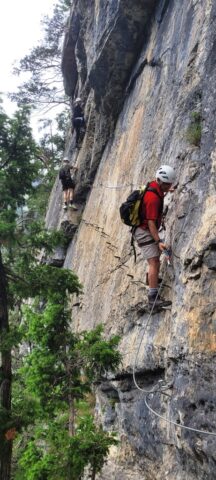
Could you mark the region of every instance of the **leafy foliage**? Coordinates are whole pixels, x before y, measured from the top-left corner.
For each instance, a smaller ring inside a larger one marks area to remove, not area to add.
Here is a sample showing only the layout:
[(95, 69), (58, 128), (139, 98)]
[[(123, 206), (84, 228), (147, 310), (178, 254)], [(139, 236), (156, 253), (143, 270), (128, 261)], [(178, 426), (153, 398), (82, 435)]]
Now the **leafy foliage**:
[(68, 110), (64, 110), (53, 119), (46, 119), (40, 120), (42, 136), (39, 141), (39, 145), (37, 153), (37, 158), (40, 162), (40, 169), (39, 167), (34, 197), (29, 198), (28, 204), (30, 211), (34, 213), (34, 216), (41, 218), (45, 216), (50, 193), (53, 186), (62, 157), (64, 152), (67, 132), (70, 119)]
[(59, 166), (59, 162), (63, 154), (65, 148), (66, 134), (70, 118), (68, 110), (64, 110), (56, 116), (56, 130), (53, 134), (53, 121), (50, 119), (44, 119), (40, 120), (42, 127), (46, 132), (40, 141), (41, 150), (43, 156), (39, 158), (44, 162), (44, 167), (48, 168), (51, 161), (52, 163), (52, 167)]
[(120, 363), (121, 357), (119, 353), (116, 349), (118, 345), (120, 339), (118, 336), (114, 336), (108, 341), (102, 338), (103, 329), (102, 325), (98, 325), (93, 331), (85, 332), (80, 336), (81, 340), (78, 344), (78, 349), (81, 353), (85, 361), (85, 371), (91, 381), (101, 380), (101, 377), (106, 376), (107, 371), (116, 369)]
[(42, 44), (32, 49), (30, 53), (21, 60), (18, 67), (13, 71), (19, 76), (22, 72), (31, 74), (30, 80), (26, 81), (18, 88), (18, 92), (10, 95), (11, 99), (16, 101), (18, 105), (45, 106), (64, 104), (69, 104), (64, 94), (61, 75), (61, 44), (65, 28), (66, 20), (69, 10), (71, 2), (67, 0), (59, 0), (54, 8), (52, 18), (46, 17), (43, 22), (44, 28), (44, 38)]
[(202, 131), (201, 122), (201, 114), (198, 112), (194, 111), (191, 115), (191, 121), (189, 126), (188, 127), (186, 135), (187, 139), (191, 144), (196, 146), (200, 146), (201, 136)]
[[(63, 419), (51, 427), (48, 424), (42, 432), (39, 428), (33, 440), (30, 440), (20, 461), (21, 470), (16, 477), (16, 480), (36, 480), (40, 479), (55, 480), (77, 480), (83, 478), (84, 469), (88, 466), (92, 480), (101, 469), (108, 454), (111, 445), (117, 445), (115, 433), (109, 434), (103, 431), (101, 427), (95, 425), (92, 415), (86, 415), (80, 418), (76, 433), (73, 437), (69, 438), (65, 431), (63, 436), (62, 429)], [(49, 443), (49, 449), (43, 447)]]
[[(114, 371), (118, 368), (120, 356), (117, 350), (119, 338), (115, 337), (105, 341), (101, 325), (91, 332), (74, 333), (71, 328), (70, 295), (78, 295), (82, 288), (74, 272), (38, 262), (42, 251), (45, 256), (65, 241), (60, 232), (46, 230), (41, 219), (49, 190), (54, 178), (54, 172), (64, 148), (64, 134), (68, 118), (65, 113), (58, 117), (60, 133), (45, 135), (38, 146), (33, 139), (29, 123), (30, 109), (23, 105), (10, 120), (1, 109), (0, 114), (0, 266), (6, 290), (3, 306), (9, 320), (5, 328), (0, 328), (0, 349), (2, 358), (13, 362), (7, 370), (0, 369), (0, 387), (7, 381), (10, 385), (8, 392), (8, 406), (0, 405), (0, 465), (10, 461), (10, 447), (16, 436), (13, 477), (17, 480), (51, 480), (82, 479), (87, 466), (93, 480), (102, 467), (111, 445), (116, 444), (115, 434), (104, 432), (100, 426), (95, 424), (89, 410), (87, 399), (95, 383), (100, 381), (108, 371)], [(48, 45), (36, 48), (23, 61), (22, 68), (26, 71), (32, 68), (32, 77), (23, 95), (20, 91), (20, 104), (34, 104), (47, 102), (58, 91), (43, 80), (44, 70), (58, 69), (57, 61), (65, 8), (69, 7), (69, 1), (60, 1), (51, 25), (50, 21), (45, 22)], [(58, 28), (53, 35), (55, 24)]]
[(33, 191), (33, 182), (36, 177), (38, 165), (34, 158), (36, 150), (36, 145), (33, 139), (29, 123), (30, 113), (28, 109), (24, 108), (14, 114), (16, 115), (11, 119), (2, 111), (0, 111), (0, 209), (0, 240), (2, 241), (11, 236), (12, 238), (16, 225), (16, 220), (18, 213), (17, 209), (25, 204), (25, 196), (29, 194)]
[[(43, 290), (43, 296), (47, 294), (50, 299), (47, 303), (42, 312), (37, 312), (38, 306), (36, 302), (35, 310), (29, 309), (26, 310), (26, 330), (25, 339), (33, 345), (32, 352), (28, 355), (24, 369), (27, 386), (30, 392), (34, 387), (34, 395), (37, 394), (43, 404), (43, 409), (50, 411), (51, 405), (50, 400), (52, 403), (53, 415), (55, 411), (55, 400), (58, 404), (59, 399), (63, 401), (67, 400), (67, 395), (72, 394), (73, 398), (84, 398), (86, 392), (90, 391), (91, 382), (98, 380), (104, 375), (106, 370), (114, 370), (118, 367), (120, 360), (120, 355), (116, 348), (119, 341), (119, 337), (114, 337), (107, 341), (103, 339), (101, 325), (92, 331), (77, 335), (70, 331), (70, 314), (65, 303), (66, 299), (61, 290), (63, 284), (68, 288), (66, 275), (64, 278), (65, 283), (61, 280), (61, 286), (57, 278), (57, 283), (52, 290)], [(73, 291), (78, 291), (78, 286), (74, 282), (73, 273), (65, 271), (69, 276), (71, 285), (73, 285)]]
[(29, 110), (24, 107), (16, 112), (11, 120), (1, 109), (0, 114), (0, 228), (0, 325), (1, 370), (0, 383), (1, 396), (0, 400), (1, 418), (1, 427), (0, 438), (1, 442), (0, 459), (0, 474), (2, 479), (9, 480), (10, 476), (10, 471), (12, 448), (12, 442), (15, 434), (20, 425), (19, 418), (11, 405), (12, 369), (12, 354), (14, 346), (18, 344), (18, 338), (15, 338), (16, 329), (10, 329), (10, 323), (9, 308), (19, 311), (19, 304), (14, 301), (9, 288), (13, 274), (12, 267), (16, 262), (15, 249), (18, 254), (19, 236), (19, 229), (17, 224), (19, 217), (20, 210), (25, 204), (26, 199), (33, 191), (33, 182), (37, 173), (37, 162), (35, 158), (36, 145), (33, 139), (29, 125)]
[[(9, 447), (15, 439), (14, 478), (23, 480), (83, 478), (84, 470), (88, 465), (93, 479), (101, 468), (108, 453), (109, 446), (116, 443), (115, 435), (104, 432), (100, 426), (95, 425), (87, 404), (87, 396), (92, 390), (92, 384), (99, 381), (105, 376), (107, 371), (115, 371), (120, 361), (120, 356), (117, 350), (118, 336), (105, 341), (101, 325), (91, 332), (75, 334), (71, 329), (70, 295), (80, 294), (81, 286), (76, 275), (71, 271), (39, 263), (40, 251), (50, 255), (56, 246), (63, 242), (62, 233), (53, 231), (47, 231), (40, 220), (34, 218), (34, 213), (29, 207), (32, 198), (38, 187), (36, 180), (41, 167), (38, 158), (38, 147), (33, 140), (29, 126), (29, 111), (23, 107), (11, 120), (1, 111), (0, 135), (1, 157), (1, 174), (2, 190), (0, 194), (1, 205), (0, 218), (1, 271), (4, 277), (6, 289), (5, 303), (9, 312), (9, 323), (6, 328), (0, 328), (0, 347), (2, 358), (13, 359), (13, 369), (0, 372), (0, 386), (12, 379), (12, 402), (7, 408), (1, 403), (0, 410), (0, 440), (1, 444), (0, 463), (10, 462)], [(19, 351), (22, 345), (22, 357)]]
[[(91, 382), (100, 380), (107, 370), (115, 371), (120, 361), (120, 355), (116, 349), (119, 341), (119, 337), (114, 337), (107, 341), (103, 338), (103, 330), (100, 325), (93, 331), (76, 334), (70, 330), (70, 312), (68, 308), (68, 293), (79, 292), (79, 287), (74, 280), (73, 273), (59, 270), (55, 284), (49, 283), (54, 288), (46, 287), (42, 280), (40, 296), (31, 307), (25, 308), (25, 322), (23, 327), (25, 342), (31, 346), (30, 353), (25, 356), (20, 373), (24, 380), (26, 397), (35, 398), (37, 403), (37, 414), (35, 418), (35, 428), (30, 440), (23, 450), (19, 463), (20, 467), (16, 479), (22, 478), (27, 480), (37, 478), (56, 479), (61, 480), (83, 478), (84, 469), (88, 466), (94, 476), (102, 468), (110, 446), (117, 443), (115, 435), (104, 432), (101, 427), (94, 424), (93, 418), (88, 412), (80, 416), (83, 406), (86, 402), (86, 394), (91, 391)], [(41, 297), (46, 301), (42, 306), (40, 301)]]
[[(61, 285), (64, 280), (69, 292), (77, 292), (80, 287), (77, 277), (72, 272), (69, 279), (68, 271), (58, 271), (51, 266), (38, 265), (38, 256), (41, 249), (49, 253), (64, 240), (59, 232), (48, 232), (40, 222), (35, 222), (28, 207), (28, 199), (33, 196), (37, 188), (35, 184), (40, 166), (40, 162), (37, 158), (38, 147), (33, 139), (29, 123), (30, 113), (29, 109), (22, 107), (11, 119), (0, 109), (0, 233), (0, 267), (1, 277), (0, 300), (0, 349), (1, 353), (0, 384), (1, 393), (0, 416), (1, 429), (0, 434), (0, 473), (7, 469), (7, 479), (10, 475), (11, 443), (16, 433), (33, 419), (32, 412), (33, 399), (22, 391), (20, 377), (16, 371), (20, 359), (17, 353), (23, 334), (19, 327), (22, 317), (22, 302), (37, 295), (44, 290), (52, 291), (53, 295), (62, 291)], [(11, 402), (11, 386), (12, 388), (12, 405)]]

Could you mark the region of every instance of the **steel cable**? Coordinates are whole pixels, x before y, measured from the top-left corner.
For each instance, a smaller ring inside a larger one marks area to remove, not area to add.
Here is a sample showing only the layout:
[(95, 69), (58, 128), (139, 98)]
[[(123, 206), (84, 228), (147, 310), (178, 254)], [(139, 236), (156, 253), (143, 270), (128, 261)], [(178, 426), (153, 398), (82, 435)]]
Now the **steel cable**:
[(166, 394), (162, 391), (169, 389), (170, 385), (165, 383), (163, 386), (159, 384), (164, 381), (160, 380), (152, 389), (148, 390), (141, 388), (138, 384), (136, 380), (136, 376), (135, 372), (137, 359), (143, 339), (148, 325), (154, 309), (155, 303), (158, 297), (164, 281), (165, 273), (166, 275), (166, 270), (165, 270), (158, 292), (147, 319), (147, 321), (140, 340), (135, 359), (133, 367), (133, 379), (135, 386), (138, 390), (146, 394), (144, 400), (146, 406), (150, 412), (159, 418), (182, 429), (198, 433), (205, 435), (208, 435), (216, 437), (216, 432), (211, 432), (206, 430), (202, 430), (187, 426), (181, 423), (176, 422), (169, 417), (165, 417), (154, 410), (148, 403), (147, 399), (149, 394), (153, 394), (157, 393)]
[[(149, 411), (159, 418), (165, 421), (170, 424), (172, 424), (182, 429), (188, 430), (191, 431), (205, 435), (210, 435), (216, 437), (216, 432), (212, 432), (204, 430), (197, 429), (192, 427), (189, 427), (181, 423), (178, 423), (168, 417), (167, 418), (157, 412), (148, 404), (147, 399), (149, 394), (146, 394), (144, 401), (145, 401), (145, 404)], [(163, 392), (162, 391), (158, 392), (163, 394)], [(154, 392), (149, 392), (152, 393)]]

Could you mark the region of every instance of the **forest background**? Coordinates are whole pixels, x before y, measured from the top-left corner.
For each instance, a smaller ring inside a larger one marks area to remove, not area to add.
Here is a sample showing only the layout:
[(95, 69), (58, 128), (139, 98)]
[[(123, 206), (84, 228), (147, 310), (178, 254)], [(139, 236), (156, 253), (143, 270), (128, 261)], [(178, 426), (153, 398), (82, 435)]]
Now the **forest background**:
[[(81, 295), (82, 288), (75, 273), (55, 266), (49, 261), (39, 261), (42, 255), (44, 260), (52, 257), (52, 253), (59, 244), (66, 249), (68, 241), (60, 231), (47, 231), (44, 222), (46, 206), (64, 151), (66, 137), (70, 126), (70, 111), (71, 99), (65, 96), (62, 82), (61, 67), (61, 49), (70, 7), (70, 0), (59, 0), (55, 6), (52, 17), (45, 17), (43, 22), (44, 36), (40, 44), (33, 48), (16, 66), (14, 73), (18, 75), (23, 73), (28, 74), (28, 79), (9, 97), (19, 105), (13, 116), (9, 117), (1, 106), (0, 115), (0, 348), (1, 356), (0, 385), (0, 480), (74, 480), (81, 479), (87, 471), (92, 480), (101, 469), (111, 446), (117, 442), (115, 433), (104, 432), (99, 424), (94, 421), (95, 386), (106, 377), (108, 371), (114, 371), (118, 368), (120, 356), (117, 350), (119, 338), (115, 336), (105, 341), (101, 325), (91, 332), (74, 333), (71, 322), (71, 295)], [(36, 141), (33, 136), (31, 126), (31, 115), (35, 110), (41, 112), (41, 138)], [(53, 118), (53, 111), (60, 106), (62, 111)]]

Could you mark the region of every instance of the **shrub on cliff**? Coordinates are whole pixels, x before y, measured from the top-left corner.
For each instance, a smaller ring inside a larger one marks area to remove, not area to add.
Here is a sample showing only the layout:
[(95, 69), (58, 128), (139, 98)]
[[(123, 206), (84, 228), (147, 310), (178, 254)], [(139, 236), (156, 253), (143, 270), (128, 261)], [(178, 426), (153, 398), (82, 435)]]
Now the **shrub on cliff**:
[(191, 121), (186, 133), (186, 137), (189, 143), (196, 146), (200, 146), (201, 136), (201, 115), (200, 113), (195, 111), (196, 112), (192, 112), (191, 117)]

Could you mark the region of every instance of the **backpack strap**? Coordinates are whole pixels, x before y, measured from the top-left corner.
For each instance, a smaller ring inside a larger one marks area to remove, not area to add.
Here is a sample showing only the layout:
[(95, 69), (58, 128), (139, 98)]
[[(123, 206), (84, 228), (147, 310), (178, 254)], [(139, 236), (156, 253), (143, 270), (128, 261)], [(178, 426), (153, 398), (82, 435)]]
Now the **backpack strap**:
[(150, 183), (151, 182), (147, 182), (147, 183), (144, 188), (142, 192), (142, 195), (140, 199), (139, 212), (139, 217), (141, 221), (142, 217), (142, 205), (144, 197), (146, 192), (150, 190), (148, 189), (152, 187), (149, 187)]
[(137, 258), (135, 245), (134, 238), (134, 234), (137, 227), (132, 227), (131, 232), (131, 246), (133, 250), (134, 258), (134, 263), (136, 263), (136, 260)]
[(147, 192), (151, 192), (156, 194), (161, 201), (161, 206), (160, 210), (161, 215), (163, 211), (163, 199), (159, 194), (157, 190), (153, 187), (149, 187), (150, 183), (149, 181), (146, 185), (145, 189), (144, 189), (142, 197), (140, 202), (139, 211), (139, 217), (142, 218), (142, 206), (144, 197)]
[(156, 194), (160, 199), (162, 202), (163, 200), (163, 199), (159, 194), (157, 190), (153, 187), (148, 187), (148, 185), (145, 191), (145, 193), (148, 192), (152, 192)]

